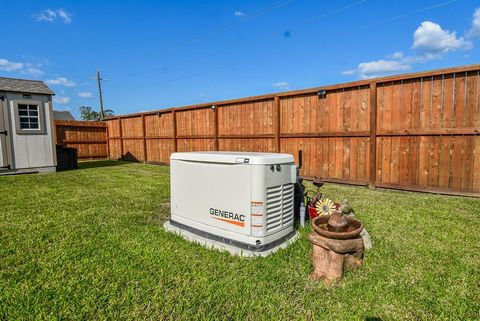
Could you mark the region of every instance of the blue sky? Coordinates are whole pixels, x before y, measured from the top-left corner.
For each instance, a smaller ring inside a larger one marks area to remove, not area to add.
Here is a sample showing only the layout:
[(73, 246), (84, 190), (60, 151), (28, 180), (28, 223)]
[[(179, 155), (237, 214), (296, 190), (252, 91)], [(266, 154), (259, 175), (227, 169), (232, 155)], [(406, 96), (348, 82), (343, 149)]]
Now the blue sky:
[(303, 1), (297, 0), (239, 1), (20, 1), (2, 0), (2, 7), (8, 9), (1, 22), (2, 45), (0, 49), (0, 76), (46, 80), (55, 92), (54, 109), (69, 110), (78, 118), (78, 108), (84, 104), (98, 109), (96, 82), (92, 79), (98, 66), (103, 76), (104, 105), (120, 114), (289, 90), (318, 86), (378, 76), (453, 66), (480, 63), (480, 0), (383, 1), (363, 0), (337, 1)]

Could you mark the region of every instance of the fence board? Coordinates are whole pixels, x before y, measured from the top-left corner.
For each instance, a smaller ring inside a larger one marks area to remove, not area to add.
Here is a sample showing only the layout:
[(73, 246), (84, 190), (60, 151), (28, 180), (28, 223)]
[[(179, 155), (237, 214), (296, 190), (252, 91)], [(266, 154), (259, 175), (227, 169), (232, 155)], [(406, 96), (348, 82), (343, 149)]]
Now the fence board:
[(121, 143), (120, 139), (109, 139), (109, 158), (115, 160), (121, 159), (122, 155), (121, 150)]
[(176, 112), (177, 130), (177, 135), (182, 136), (205, 135), (212, 135), (213, 137), (214, 131), (214, 111), (210, 108), (204, 108), (193, 110), (181, 111)]
[(104, 122), (71, 121), (70, 121), (55, 120), (56, 144), (63, 145), (69, 147), (76, 148), (78, 157), (80, 159), (102, 159), (108, 157), (107, 148), (107, 128)]
[(173, 134), (173, 129), (171, 125), (172, 123), (172, 113), (158, 113), (160, 114), (148, 115), (145, 116), (145, 123), (146, 137), (171, 137)]
[(147, 149), (147, 162), (159, 163), (163, 163), (168, 164), (170, 155), (173, 151), (172, 139), (150, 139), (146, 141)]
[(248, 135), (265, 134), (274, 134), (274, 124), (273, 120), (274, 108), (274, 99), (266, 101), (251, 102), (244, 104), (236, 104), (226, 105), (218, 108), (218, 113), (219, 135), (223, 135), (244, 134)]
[(122, 127), (122, 132), (124, 136), (131, 137), (131, 138), (138, 137), (139, 138), (143, 136), (143, 129), (141, 117), (131, 117), (133, 118), (128, 118), (122, 119), (121, 125)]
[(259, 139), (219, 139), (219, 151), (248, 151), (269, 152), (275, 152), (275, 143), (273, 139), (263, 138)]
[(473, 175), (472, 190), (475, 191), (479, 191), (480, 189), (480, 137), (476, 136), (474, 138), (474, 152), (473, 163), (474, 161), (473, 170)]
[(214, 139), (178, 139), (178, 152), (202, 151), (210, 151), (214, 150)]
[(141, 138), (130, 138), (128, 139), (123, 139), (123, 159), (129, 161), (144, 161), (143, 139)]

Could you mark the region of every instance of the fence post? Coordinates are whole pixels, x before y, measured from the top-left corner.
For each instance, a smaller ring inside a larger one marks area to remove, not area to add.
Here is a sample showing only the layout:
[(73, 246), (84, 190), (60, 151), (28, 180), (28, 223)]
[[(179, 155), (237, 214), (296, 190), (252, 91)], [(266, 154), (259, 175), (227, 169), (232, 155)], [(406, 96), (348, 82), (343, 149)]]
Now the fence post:
[(281, 149), (280, 140), (280, 123), (281, 119), (279, 118), (281, 117), (280, 110), (280, 97), (276, 95), (274, 97), (274, 126), (275, 144), (276, 152), (280, 154), (280, 147)]
[(56, 123), (55, 124), (55, 144), (61, 144), (62, 142), (60, 141), (59, 134), (61, 125), (60, 125)]
[(106, 143), (107, 155), (107, 159), (110, 160), (110, 145), (109, 128), (109, 124), (110, 124), (108, 120), (106, 121), (105, 122), (105, 126), (106, 124), (105, 131)]
[(144, 163), (147, 163), (147, 152), (146, 135), (146, 130), (145, 119), (145, 115), (143, 114), (141, 114), (142, 126), (143, 145), (143, 153)]
[(120, 116), (118, 118), (119, 123), (119, 127), (120, 143), (120, 149), (121, 155), (120, 160), (123, 160), (124, 151), (123, 142), (123, 137), (122, 120)]
[(172, 138), (173, 144), (173, 151), (176, 152), (177, 152), (178, 147), (177, 144), (177, 135), (176, 118), (176, 113), (175, 109), (172, 109), (172, 130), (173, 134)]
[(371, 82), (370, 85), (370, 171), (369, 188), (371, 189), (375, 188), (377, 164), (376, 163), (376, 143), (377, 111), (377, 82)]
[(214, 106), (213, 110), (214, 114), (214, 150), (217, 151), (219, 150), (218, 129), (218, 106)]

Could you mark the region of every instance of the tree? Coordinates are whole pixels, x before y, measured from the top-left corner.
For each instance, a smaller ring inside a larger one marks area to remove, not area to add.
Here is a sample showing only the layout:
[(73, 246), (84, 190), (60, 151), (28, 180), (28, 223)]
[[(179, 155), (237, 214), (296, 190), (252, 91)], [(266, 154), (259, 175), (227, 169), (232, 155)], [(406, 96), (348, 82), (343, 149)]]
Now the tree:
[(92, 107), (86, 106), (81, 106), (80, 108), (80, 112), (82, 120), (98, 120), (99, 118), (99, 114), (95, 111), (94, 111)]
[[(92, 107), (86, 106), (81, 106), (80, 108), (80, 112), (82, 120), (100, 120), (99, 113), (95, 111)], [(110, 117), (115, 115), (114, 111), (111, 109), (108, 109), (104, 110), (104, 116), (106, 117)]]
[(104, 116), (106, 117), (110, 117), (115, 116), (115, 112), (111, 109), (108, 109), (104, 110)]

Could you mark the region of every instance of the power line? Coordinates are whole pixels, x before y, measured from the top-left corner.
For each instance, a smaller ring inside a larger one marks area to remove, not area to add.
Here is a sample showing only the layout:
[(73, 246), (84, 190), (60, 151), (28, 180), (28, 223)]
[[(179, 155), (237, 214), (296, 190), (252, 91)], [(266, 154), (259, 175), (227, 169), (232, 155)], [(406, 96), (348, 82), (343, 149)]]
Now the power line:
[(295, 27), (301, 26), (307, 24), (324, 18), (330, 16), (348, 9), (351, 8), (355, 7), (368, 1), (366, 0), (362, 0), (351, 4), (337, 9), (326, 13), (316, 17), (311, 18), (301, 22), (294, 26)]
[[(234, 49), (245, 47), (246, 43), (240, 46), (236, 46), (214, 52), (197, 58), (183, 63), (179, 63), (168, 66), (164, 66), (159, 68), (149, 69), (148, 71), (140, 72), (133, 73), (115, 77), (116, 78), (124, 78), (135, 77), (146, 74), (154, 72), (160, 69), (169, 68), (194, 62), (198, 60), (216, 55)], [(362, 0), (339, 8), (328, 12), (320, 16), (310, 18), (299, 23), (293, 26), (295, 27), (304, 25), (338, 13), (366, 2), (368, 0)], [(261, 9), (249, 15), (250, 19), (264, 13), (266, 9), (272, 10), (278, 8), (287, 4), (294, 0), (288, 1), (283, 1)], [(210, 35), (214, 34), (216, 32), (211, 32), (207, 34)], [(223, 28), (219, 28), (219, 30)]]
[(72, 92), (73, 91), (78, 89), (77, 86), (78, 85), (83, 83), (84, 82), (89, 79), (93, 79), (91, 78), (92, 76), (90, 75), (88, 76), (87, 76), (83, 78), (81, 79), (83, 80), (77, 81), (76, 82), (77, 85), (69, 89), (65, 91), (62, 95), (66, 95), (64, 96), (71, 94)]
[(435, 4), (434, 5), (418, 9), (398, 15), (394, 16), (378, 21), (374, 23), (366, 24), (362, 26), (355, 28), (350, 29), (348, 30), (344, 30), (344, 32), (348, 33), (351, 31), (356, 31), (379, 25), (400, 19), (420, 13), (451, 4), (458, 1), (459, 0), (451, 0), (449, 1), (443, 2)]
[[(328, 12), (320, 16), (315, 17), (304, 20), (293, 26), (295, 27), (304, 25), (321, 19), (341, 12), (353, 7), (354, 7), (366, 2), (368, 0), (361, 0), (346, 6), (341, 7)], [(225, 68), (222, 66), (220, 67), (215, 67), (202, 72), (191, 74), (191, 75), (173, 79), (168, 81), (178, 81), (178, 80), (196, 76), (197, 75), (203, 74)], [(226, 50), (221, 50), (205, 56), (204, 57), (212, 56), (222, 52), (227, 51), (233, 49), (237, 49), (245, 46), (245, 44), (240, 46), (236, 46)], [(151, 72), (150, 71), (146, 71), (142, 73), (131, 74), (132, 78), (133, 77)], [(274, 53), (265, 57), (268, 58), (274, 55), (279, 53), (278, 51), (274, 51)], [(149, 84), (145, 86), (150, 86), (161, 83), (159, 82)], [(239, 64), (238, 63), (230, 64), (226, 67)], [(194, 60), (190, 62), (194, 62)], [(274, 33), (277, 34), (277, 32)]]
[(136, 77), (142, 75), (151, 73), (156, 72), (160, 70), (168, 69), (174, 67), (180, 66), (191, 63), (195, 62), (201, 59), (210, 57), (222, 53), (227, 52), (233, 49), (238, 48), (238, 46), (235, 46), (215, 51), (201, 56), (197, 56), (196, 59), (189, 59), (185, 61), (176, 63), (166, 66), (151, 68), (145, 71), (135, 72), (128, 74), (120, 75), (112, 78), (116, 79), (125, 78)]
[(227, 30), (237, 25), (242, 24), (252, 19), (262, 15), (268, 12), (282, 7), (294, 1), (295, 0), (288, 0), (286, 1), (280, 1), (273, 4), (260, 9), (242, 18), (242, 20), (232, 23), (226, 25), (215, 30), (211, 31), (199, 36), (185, 42), (183, 42), (187, 44), (199, 41), (209, 36), (217, 34)]
[[(431, 6), (426, 7), (418, 9), (405, 13), (381, 20), (373, 24), (367, 24), (359, 28), (353, 29), (350, 31), (373, 26), (389, 22), (395, 20), (404, 18), (412, 15), (448, 5), (457, 1), (458, 0), (452, 0), (444, 2), (438, 3)], [(367, 0), (361, 0), (340, 8), (336, 9), (316, 17), (307, 19), (296, 24), (294, 27), (302, 26), (319, 20), (357, 6), (367, 2)], [(202, 72), (195, 73), (193, 74), (159, 82), (148, 84), (145, 86), (151, 86), (159, 84), (166, 81), (170, 82), (175, 81), (181, 80), (186, 78), (193, 77), (204, 74), (224, 68), (226, 66), (221, 66), (219, 67), (215, 67)], [(272, 54), (264, 58), (270, 58), (274, 55), (280, 52), (276, 51)], [(234, 64), (229, 64), (228, 67), (234, 65), (238, 65), (238, 63)], [(210, 55), (217, 54), (214, 53)], [(239, 47), (246, 46), (244, 45)], [(235, 48), (239, 48), (238, 46)]]
[[(351, 30), (349, 31), (365, 28), (393, 21), (433, 9), (441, 7), (457, 2), (457, 0), (450, 0), (422, 8), (381, 20), (375, 23), (365, 25)], [(358, 6), (368, 1), (366, 0), (361, 0), (326, 13), (319, 16), (307, 19), (294, 25), (294, 27), (302, 26), (322, 19), (329, 16), (339, 13), (343, 11)], [(191, 63), (196, 61), (199, 58), (195, 59), (192, 59), (186, 62), (173, 64), (169, 66), (159, 68), (151, 69), (147, 71), (128, 74), (115, 77), (116, 78), (127, 78), (134, 77), (149, 73), (159, 69), (168, 68), (175, 66)], [(286, 5), (294, 0), (288, 1), (281, 1), (256, 11), (248, 16), (252, 16), (250, 19), (264, 13), (263, 11), (268, 9), (272, 10), (285, 5)], [(216, 70), (225, 68), (225, 66), (220, 66), (201, 72), (168, 80), (163, 80), (169, 82), (176, 81), (195, 76), (208, 73)], [(190, 43), (195, 41), (195, 39), (203, 39), (203, 38), (223, 31), (229, 29), (224, 26), (184, 42), (183, 43), (189, 42)], [(218, 54), (245, 46), (245, 44), (241, 46), (237, 46), (226, 49), (219, 50), (200, 57), (200, 59), (216, 55)], [(144, 86), (158, 85), (160, 82), (148, 84)], [(266, 56), (269, 57), (279, 53), (276, 51), (272, 55)], [(227, 26), (232, 26), (237, 24), (230, 24)], [(232, 66), (230, 63), (227, 67)], [(239, 65), (237, 63), (232, 65)]]
[[(185, 79), (198, 76), (207, 74), (208, 73), (226, 68), (238, 65), (246, 61), (237, 61), (234, 63), (230, 63), (226, 65), (219, 66), (211, 68), (205, 71), (201, 71), (187, 75), (164, 80), (162, 82), (170, 82), (168, 83), (174, 82)], [(144, 88), (158, 85), (160, 82), (153, 82), (155, 83), (151, 83), (144, 85), (142, 85), (142, 88)], [(265, 55), (263, 58), (270, 58), (274, 56), (275, 54), (279, 54), (279, 52), (275, 50), (272, 54)]]
[(392, 21), (399, 19), (429, 10), (440, 7), (445, 6), (452, 3), (457, 2), (457, 0), (451, 0), (444, 2), (440, 3), (427, 7), (415, 10), (410, 12), (395, 16), (382, 20), (377, 23), (373, 25), (377, 25)]
[[(261, 8), (247, 15), (240, 20), (220, 27), (179, 43), (169, 48), (170, 50), (179, 48), (187, 44), (193, 43), (212, 35), (220, 33), (229, 29), (237, 25), (242, 24), (252, 19), (267, 13), (271, 11), (282, 7), (294, 1), (295, 0), (281, 0)], [(150, 70), (144, 72), (140, 72), (115, 76), (112, 78), (125, 78), (137, 76), (152, 72), (152, 69), (148, 69)], [(207, 55), (204, 57), (208, 57), (226, 51), (230, 50), (235, 48), (231, 48), (226, 50), (221, 50)], [(132, 59), (141, 59), (155, 54), (148, 54)], [(185, 64), (183, 63), (178, 63), (165, 68), (170, 68), (170, 67)], [(87, 76), (80, 83), (90, 78), (92, 76)], [(75, 87), (64, 94), (69, 94)], [(159, 67), (161, 68), (156, 68), (156, 70), (162, 69), (166, 67)]]
[[(258, 17), (267, 13), (285, 6), (291, 3), (296, 0), (281, 0), (261, 8), (245, 16), (240, 20), (227, 24), (206, 32), (197, 36), (191, 38), (180, 42), (175, 45), (169, 46), (167, 50), (171, 52), (177, 49), (204, 39), (210, 36), (218, 34)], [(157, 53), (151, 53), (134, 58), (128, 60), (130, 61), (141, 59), (155, 55)]]

